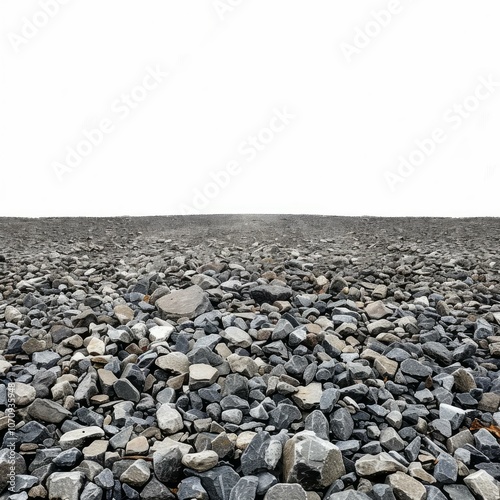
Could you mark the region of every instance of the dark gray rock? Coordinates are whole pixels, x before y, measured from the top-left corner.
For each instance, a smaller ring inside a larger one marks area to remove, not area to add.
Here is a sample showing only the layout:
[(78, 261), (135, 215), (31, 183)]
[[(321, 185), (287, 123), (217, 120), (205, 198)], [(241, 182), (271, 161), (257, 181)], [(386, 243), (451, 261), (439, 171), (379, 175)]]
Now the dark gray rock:
[(249, 500), (254, 500), (256, 496), (257, 492), (258, 482), (258, 478), (254, 476), (250, 476), (241, 478), (235, 486), (230, 493), (229, 500), (238, 500), (242, 499)]
[(330, 419), (330, 424), (331, 430), (336, 439), (343, 440), (347, 440), (351, 437), (354, 427), (354, 422), (350, 413), (346, 408), (340, 408), (334, 412)]
[(208, 471), (202, 472), (196, 472), (189, 469), (187, 471), (188, 474), (193, 475), (200, 478), (202, 485), (207, 492), (210, 499), (229, 500), (232, 489), (234, 488), (240, 479), (239, 475), (235, 472), (233, 468), (225, 465), (224, 466), (216, 467)]

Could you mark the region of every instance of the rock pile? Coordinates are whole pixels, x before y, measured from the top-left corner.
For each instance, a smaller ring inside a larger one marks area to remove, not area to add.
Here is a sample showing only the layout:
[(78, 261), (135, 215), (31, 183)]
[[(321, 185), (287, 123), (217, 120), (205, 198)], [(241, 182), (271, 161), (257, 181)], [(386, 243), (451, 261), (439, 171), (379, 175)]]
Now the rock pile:
[[(500, 278), (487, 241), (475, 255), (464, 245), (431, 238), (423, 245), (386, 235), (371, 233), (361, 242), (345, 229), (342, 238), (282, 241), (266, 244), (216, 241), (191, 246), (188, 239), (169, 240), (155, 235), (136, 235), (126, 248), (109, 237), (104, 244), (59, 242), (57, 251), (40, 246), (6, 250), (0, 271), (0, 499), (47, 499), (312, 500), (439, 500), (500, 499)], [(15, 406), (15, 430), (7, 409), (8, 404)], [(8, 483), (11, 465), (16, 475), (12, 484)]]

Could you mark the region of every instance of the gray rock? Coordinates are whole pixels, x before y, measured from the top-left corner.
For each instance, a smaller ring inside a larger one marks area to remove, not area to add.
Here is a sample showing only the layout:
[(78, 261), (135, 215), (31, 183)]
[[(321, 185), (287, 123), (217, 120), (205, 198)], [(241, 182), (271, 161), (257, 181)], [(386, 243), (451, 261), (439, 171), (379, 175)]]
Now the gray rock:
[(253, 287), (250, 291), (250, 297), (260, 304), (266, 302), (272, 304), (277, 301), (286, 301), (291, 297), (292, 293), (292, 289), (288, 287), (281, 286), (275, 285), (261, 285)]
[(80, 500), (101, 500), (103, 495), (103, 491), (100, 487), (93, 483), (89, 482), (84, 488), (81, 493), (80, 498)]
[(13, 491), (17, 493), (27, 490), (39, 483), (39, 478), (35, 476), (22, 474), (15, 475), (15, 480), (14, 487)]
[(235, 486), (232, 490), (230, 494), (229, 500), (239, 500), (243, 499), (248, 500), (255, 500), (257, 492), (258, 482), (258, 478), (254, 476), (247, 477), (242, 477)]
[(464, 482), (471, 492), (472, 492), (479, 498), (483, 500), (498, 500), (500, 497), (500, 490), (493, 477), (483, 470), (480, 470), (471, 474), (464, 478)]
[(365, 455), (357, 460), (355, 463), (355, 469), (358, 475), (362, 477), (367, 477), (369, 478), (397, 472), (406, 472), (407, 468), (401, 463), (394, 459), (392, 456), (385, 452), (374, 455)]
[(452, 354), (446, 347), (446, 346), (438, 342), (427, 342), (422, 345), (422, 349), (424, 353), (436, 361), (443, 366), (447, 366), (453, 364), (453, 358)]
[(16, 474), (25, 474), (27, 470), (25, 460), (23, 456), (16, 452), (7, 448), (2, 448), (4, 449), (0, 449), (0, 491), (1, 493), (8, 483), (8, 475), (11, 471), (11, 467), (14, 469)]
[(190, 471), (189, 473), (194, 475), (200, 478), (203, 487), (207, 492), (210, 499), (229, 500), (231, 492), (240, 479), (239, 475), (235, 472), (233, 468), (225, 465), (223, 466), (217, 467), (205, 472), (201, 472)]
[(175, 497), (168, 488), (155, 478), (153, 477), (146, 485), (142, 490), (140, 496), (141, 500), (174, 500)]
[(475, 447), (492, 461), (496, 461), (500, 460), (500, 446), (497, 441), (497, 440), (488, 430), (484, 429), (479, 429), (474, 435)]
[[(328, 496), (325, 500), (372, 500), (368, 495), (362, 492), (358, 491), (351, 490), (349, 491), (335, 492)], [(381, 486), (380, 484), (376, 486)], [(386, 485), (381, 485), (384, 486)]]
[(177, 319), (185, 317), (191, 319), (204, 313), (212, 309), (208, 295), (200, 286), (194, 285), (188, 288), (172, 292), (157, 299), (155, 304), (161, 313), (164, 319)]
[(424, 365), (416, 360), (411, 358), (407, 358), (400, 363), (400, 368), (403, 373), (408, 375), (412, 377), (421, 378), (426, 378), (432, 374), (432, 369)]
[(345, 408), (340, 408), (331, 416), (330, 420), (330, 424), (331, 430), (335, 437), (340, 440), (348, 440), (352, 434), (354, 427), (354, 422), (349, 411)]
[(305, 430), (313, 431), (316, 435), (322, 439), (329, 440), (330, 427), (327, 419), (324, 415), (320, 410), (315, 410), (306, 417), (304, 424), (305, 426)]
[(395, 451), (399, 452), (405, 449), (406, 444), (402, 438), (399, 435), (394, 428), (390, 427), (382, 430), (380, 436), (380, 442), (383, 448), (389, 451)]
[(110, 469), (106, 468), (96, 476), (95, 475), (94, 481), (98, 486), (106, 490), (112, 489), (114, 485), (114, 479), (113, 474)]
[(162, 449), (153, 453), (153, 470), (158, 480), (164, 483), (176, 482), (180, 476), (182, 468), (182, 451), (177, 447), (172, 446), (172, 447)]
[(151, 474), (149, 466), (147, 462), (142, 459), (138, 459), (133, 462), (120, 476), (120, 481), (129, 485), (132, 487), (140, 487), (146, 484), (149, 479)]
[(434, 477), (439, 483), (444, 484), (452, 484), (457, 481), (458, 471), (458, 465), (456, 461), (450, 455), (446, 454), (442, 454), (438, 457), (438, 461), (434, 468)]
[(197, 477), (188, 477), (180, 482), (177, 494), (178, 500), (209, 500), (208, 494), (202, 485), (201, 480)]
[(335, 405), (340, 397), (340, 391), (335, 388), (329, 388), (324, 390), (321, 396), (320, 403), (320, 410), (328, 414), (332, 412)]
[[(447, 494), (450, 500), (475, 500), (474, 496), (466, 486), (458, 484), (452, 485), (444, 485), (443, 489)], [(442, 497), (435, 496), (436, 500), (449, 500), (441, 493)], [(428, 500), (429, 500), (429, 493), (428, 495)]]
[(119, 379), (113, 384), (113, 388), (118, 398), (134, 402), (136, 403), (140, 401), (140, 393), (134, 385), (127, 379)]
[(299, 409), (292, 405), (286, 404), (280, 404), (273, 410), (269, 414), (269, 425), (273, 425), (278, 429), (288, 429), (293, 422), (298, 421), (302, 419), (302, 414)]
[(169, 434), (173, 434), (182, 430), (183, 426), (183, 422), (182, 417), (179, 412), (175, 409), (166, 404), (162, 404), (156, 413), (156, 416), (158, 423), (159, 428)]
[(268, 432), (260, 432), (255, 435), (250, 443), (244, 451), (241, 457), (241, 463), (242, 473), (246, 476), (253, 475), (258, 472), (265, 471), (270, 469), (269, 465), (266, 460), (266, 454), (271, 442), (271, 438)]
[(76, 447), (73, 447), (66, 450), (62, 451), (53, 459), (53, 462), (56, 466), (66, 468), (75, 467), (83, 457), (83, 453)]
[(402, 472), (396, 472), (388, 476), (386, 482), (390, 485), (398, 499), (405, 500), (425, 500), (427, 496), (426, 488), (419, 482), (410, 476)]
[(439, 408), (439, 419), (449, 420), (452, 430), (456, 430), (459, 428), (465, 417), (465, 410), (446, 404), (441, 404)]
[(48, 495), (50, 500), (62, 499), (67, 500), (79, 500), (80, 496), (80, 492), (83, 486), (83, 474), (80, 472), (71, 471), (73, 472), (54, 472), (48, 477), (47, 482)]
[(307, 496), (306, 492), (302, 486), (298, 484), (276, 484), (268, 490), (265, 496), (264, 495), (264, 500), (307, 500)]
[(296, 434), (286, 442), (284, 449), (283, 460), (283, 473), (286, 483), (297, 482), (307, 488), (314, 489), (327, 487), (346, 473), (340, 450), (334, 445), (328, 441), (321, 439), (314, 433), (310, 431), (303, 431)]
[(72, 413), (61, 405), (51, 400), (36, 398), (28, 408), (28, 413), (33, 419), (56, 424), (60, 423), (65, 419), (71, 417)]

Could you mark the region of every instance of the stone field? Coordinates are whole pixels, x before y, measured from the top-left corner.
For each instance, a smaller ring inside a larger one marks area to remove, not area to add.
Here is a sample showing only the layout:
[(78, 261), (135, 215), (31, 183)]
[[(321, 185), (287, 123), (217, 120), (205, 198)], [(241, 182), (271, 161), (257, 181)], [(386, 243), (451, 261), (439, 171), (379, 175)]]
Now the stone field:
[(500, 500), (500, 219), (407, 219), (250, 215), (79, 219), (0, 219), (0, 500), (42, 499), (317, 500)]

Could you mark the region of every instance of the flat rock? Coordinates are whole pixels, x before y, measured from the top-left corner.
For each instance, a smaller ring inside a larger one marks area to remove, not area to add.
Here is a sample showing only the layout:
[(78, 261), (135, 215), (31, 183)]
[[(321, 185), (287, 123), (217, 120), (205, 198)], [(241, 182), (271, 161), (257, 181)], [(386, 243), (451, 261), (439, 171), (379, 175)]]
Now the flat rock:
[(207, 293), (199, 286), (194, 285), (188, 288), (172, 292), (159, 298), (155, 304), (165, 319), (172, 319), (187, 318), (192, 319), (212, 309)]

